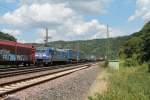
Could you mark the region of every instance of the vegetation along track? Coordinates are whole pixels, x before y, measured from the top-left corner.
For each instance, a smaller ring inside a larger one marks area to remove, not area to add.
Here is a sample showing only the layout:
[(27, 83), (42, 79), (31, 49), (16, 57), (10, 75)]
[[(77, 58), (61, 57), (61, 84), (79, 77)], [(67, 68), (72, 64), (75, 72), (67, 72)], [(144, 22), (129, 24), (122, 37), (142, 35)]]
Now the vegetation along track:
[(18, 75), (30, 73), (43, 71), (56, 69), (60, 68), (69, 67), (75, 65), (80, 65), (78, 64), (69, 64), (65, 65), (58, 65), (46, 67), (28, 67), (14, 68), (10, 69), (12, 68), (1, 69), (3, 70), (0, 69), (0, 78), (5, 78), (6, 77)]
[(11, 93), (24, 89), (34, 85), (39, 84), (46, 81), (54, 79), (59, 77), (64, 76), (66, 75), (74, 72), (77, 71), (90, 67), (92, 63), (90, 64), (79, 65), (76, 67), (64, 70), (58, 72), (52, 73), (46, 75), (42, 75), (37, 77), (35, 77), (28, 79), (24, 79), (11, 82), (10, 83), (6, 83), (0, 86), (0, 97), (4, 96)]

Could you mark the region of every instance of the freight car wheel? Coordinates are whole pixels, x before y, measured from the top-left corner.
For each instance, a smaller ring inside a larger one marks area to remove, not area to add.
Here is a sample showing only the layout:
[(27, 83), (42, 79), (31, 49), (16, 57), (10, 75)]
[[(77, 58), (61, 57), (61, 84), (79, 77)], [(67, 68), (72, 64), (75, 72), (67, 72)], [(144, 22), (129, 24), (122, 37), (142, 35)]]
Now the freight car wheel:
[(25, 67), (28, 65), (24, 62), (23, 65)]
[(29, 62), (28, 64), (29, 68), (31, 65)]
[(17, 62), (16, 61), (16, 66), (19, 67), (19, 63)]
[(44, 67), (48, 67), (48, 64), (46, 63), (43, 64)]

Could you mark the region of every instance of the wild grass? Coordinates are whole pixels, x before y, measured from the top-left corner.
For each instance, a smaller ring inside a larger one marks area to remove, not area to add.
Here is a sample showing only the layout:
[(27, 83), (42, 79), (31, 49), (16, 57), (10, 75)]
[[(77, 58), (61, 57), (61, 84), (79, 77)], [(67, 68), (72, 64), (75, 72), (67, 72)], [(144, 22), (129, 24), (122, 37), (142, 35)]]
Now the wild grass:
[(150, 73), (147, 72), (147, 65), (141, 65), (143, 66), (133, 67), (121, 67), (119, 71), (114, 71), (107, 69), (109, 73), (111, 73), (110, 77), (109, 78), (110, 83), (109, 84), (109, 88), (106, 93), (99, 95), (101, 94), (96, 94), (96, 97), (89, 97), (89, 100), (150, 100)]
[(99, 63), (98, 62), (98, 66), (101, 68), (99, 69), (103, 68), (107, 68), (108, 66), (108, 60), (104, 60), (106, 61), (103, 61)]

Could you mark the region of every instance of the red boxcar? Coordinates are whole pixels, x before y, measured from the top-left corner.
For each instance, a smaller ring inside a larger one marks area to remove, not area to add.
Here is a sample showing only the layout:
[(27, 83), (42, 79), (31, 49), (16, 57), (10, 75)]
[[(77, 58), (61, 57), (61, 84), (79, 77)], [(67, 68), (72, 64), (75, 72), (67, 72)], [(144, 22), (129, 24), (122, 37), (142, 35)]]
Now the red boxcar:
[(1, 65), (8, 64), (14, 64), (18, 65), (23, 64), (26, 66), (27, 65), (31, 65), (29, 64), (34, 63), (35, 57), (35, 50), (34, 46), (20, 43), (9, 41), (0, 41), (0, 63)]

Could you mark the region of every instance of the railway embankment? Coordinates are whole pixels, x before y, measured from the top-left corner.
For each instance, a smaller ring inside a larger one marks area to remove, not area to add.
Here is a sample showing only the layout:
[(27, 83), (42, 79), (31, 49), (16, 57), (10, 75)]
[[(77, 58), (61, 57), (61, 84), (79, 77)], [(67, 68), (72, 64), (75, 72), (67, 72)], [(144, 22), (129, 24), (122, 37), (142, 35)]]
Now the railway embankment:
[(82, 100), (87, 96), (87, 92), (95, 80), (96, 77), (98, 72), (98, 67), (96, 65), (92, 65), (94, 66), (81, 70), (77, 71), (68, 75), (66, 75), (62, 77), (49, 81), (46, 82), (32, 87), (27, 88), (21, 91), (16, 92), (12, 94), (15, 97), (20, 99), (21, 100)]
[[(107, 90), (102, 93), (100, 92), (100, 88), (99, 91), (97, 93), (89, 97), (89, 100), (110, 100), (108, 99), (115, 100), (150, 100), (150, 89), (149, 85), (150, 83), (150, 79), (149, 75), (150, 75), (147, 70), (148, 70), (147, 64), (143, 64), (145, 65), (139, 65), (132, 67), (120, 67), (119, 70), (112, 70), (109, 68), (105, 68), (105, 70), (108, 74), (108, 81), (107, 78), (105, 79), (108, 83), (107, 84)], [(99, 88), (101, 87), (97, 86), (97, 90)], [(102, 90), (102, 87), (101, 88)]]
[(105, 64), (104, 63), (100, 63), (96, 66), (98, 67), (98, 72), (95, 80), (91, 86), (88, 92), (86, 98), (85, 96), (85, 100), (94, 100), (92, 99), (96, 100), (94, 99), (98, 100), (96, 99), (97, 95), (101, 94), (102, 96), (106, 91), (107, 93), (107, 90), (109, 86), (109, 75), (110, 75), (107, 71), (106, 69), (108, 68), (105, 68)]

